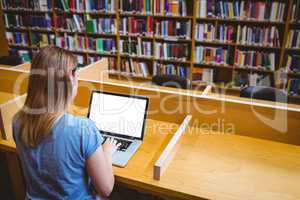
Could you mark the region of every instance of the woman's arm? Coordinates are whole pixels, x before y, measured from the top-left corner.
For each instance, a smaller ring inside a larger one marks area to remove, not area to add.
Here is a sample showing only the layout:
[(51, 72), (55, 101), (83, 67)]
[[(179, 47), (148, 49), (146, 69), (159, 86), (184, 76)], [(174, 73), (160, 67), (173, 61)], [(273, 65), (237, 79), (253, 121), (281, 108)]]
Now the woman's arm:
[(111, 139), (107, 139), (107, 140), (103, 146), (101, 146), (88, 158), (86, 163), (88, 175), (91, 177), (93, 184), (99, 195), (103, 197), (108, 197), (111, 193), (113, 189), (114, 183), (114, 178), (112, 166), (112, 154), (117, 150), (118, 146), (115, 141)]

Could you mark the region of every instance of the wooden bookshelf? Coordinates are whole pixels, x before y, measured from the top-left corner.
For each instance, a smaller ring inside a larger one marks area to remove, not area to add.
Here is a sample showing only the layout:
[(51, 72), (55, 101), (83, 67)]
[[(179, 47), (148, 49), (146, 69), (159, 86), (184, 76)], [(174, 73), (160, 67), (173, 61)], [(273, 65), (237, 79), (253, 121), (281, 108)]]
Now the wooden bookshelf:
[[(5, 27), (6, 31), (13, 32), (26, 32), (28, 35), (28, 46), (8, 44), (9, 48), (22, 49), (28, 49), (32, 56), (38, 47), (31, 44), (31, 37), (33, 33), (53, 34), (57, 37), (65, 34), (70, 35), (78, 35), (84, 37), (87, 42), (88, 37), (95, 38), (106, 38), (115, 40), (116, 46), (116, 52), (101, 52), (86, 50), (72, 50), (73, 53), (84, 56), (84, 62), (88, 64), (88, 57), (93, 56), (116, 58), (116, 64), (115, 68), (117, 72), (111, 73), (112, 77), (117, 78), (121, 78), (126, 77), (126, 73), (121, 72), (121, 64), (122, 59), (131, 59), (148, 63), (149, 65), (149, 72), (153, 70), (155, 63), (179, 65), (189, 69), (189, 73), (185, 77), (192, 83), (193, 83), (193, 74), (200, 68), (204, 68), (213, 69), (219, 78), (217, 82), (222, 82), (222, 78), (225, 84), (234, 83), (234, 74), (239, 72), (251, 74), (255, 73), (267, 75), (274, 79), (275, 71), (285, 68), (287, 55), (300, 54), (300, 48), (290, 48), (286, 47), (289, 33), (291, 29), (300, 29), (300, 23), (292, 21), (292, 15), (293, 3), (297, 0), (275, 0), (274, 2), (285, 2), (285, 13), (282, 21), (268, 20), (261, 20), (248, 18), (204, 17), (199, 17), (197, 7), (198, 0), (186, 0), (187, 4), (187, 11), (185, 16), (158, 14), (155, 11), (154, 3), (152, 3), (151, 12), (149, 13), (129, 12), (121, 10), (120, 5), (120, 0), (115, 0), (116, 6), (115, 11), (107, 11), (103, 10), (93, 11), (88, 11), (84, 8), (83, 10), (71, 10), (67, 11), (57, 9), (57, 1), (53, 1), (52, 10), (41, 11), (37, 10), (16, 8), (3, 8), (2, 12), (7, 13), (25, 15), (31, 14), (38, 15), (48, 14), (53, 24), (51, 29), (24, 27)], [(216, 29), (222, 25), (231, 25), (236, 28), (245, 25), (251, 27), (257, 26), (262, 27), (276, 27), (280, 35), (280, 46), (273, 46), (253, 44), (242, 44), (237, 41), (204, 40), (200, 41), (196, 39), (196, 27), (198, 23), (212, 23)], [(198, 45), (208, 47), (216, 47), (231, 48), (232, 53), (231, 58), (235, 60), (237, 50), (272, 52), (276, 54), (276, 66), (274, 71), (260, 67), (255, 68), (246, 66), (239, 66), (234, 63), (230, 64), (196, 63), (196, 48)], [(154, 31), (151, 35), (141, 34), (120, 34), (120, 27), (122, 18), (130, 18), (146, 19), (151, 18), (153, 30), (155, 20), (162, 21), (190, 22), (191, 35), (187, 38), (157, 36)], [(108, 18), (115, 19), (116, 34), (79, 32), (75, 32), (59, 29), (55, 21), (56, 16), (71, 16), (78, 15), (84, 18), (88, 15), (94, 18)], [(156, 58), (154, 55), (154, 45), (158, 42), (188, 44), (189, 53), (186, 60), (168, 59)], [(120, 40), (129, 40), (135, 40), (140, 39), (143, 41), (151, 42), (152, 46), (152, 56), (140, 56), (121, 53)], [(287, 72), (288, 78), (300, 78), (299, 73)], [(149, 81), (153, 74), (143, 78), (139, 77), (140, 80)], [(280, 88), (273, 79), (272, 86)], [(236, 87), (234, 91), (237, 91), (239, 87)], [(193, 89), (195, 84), (190, 85)], [(133, 77), (131, 74), (127, 77)], [(294, 95), (289, 98), (293, 99)]]

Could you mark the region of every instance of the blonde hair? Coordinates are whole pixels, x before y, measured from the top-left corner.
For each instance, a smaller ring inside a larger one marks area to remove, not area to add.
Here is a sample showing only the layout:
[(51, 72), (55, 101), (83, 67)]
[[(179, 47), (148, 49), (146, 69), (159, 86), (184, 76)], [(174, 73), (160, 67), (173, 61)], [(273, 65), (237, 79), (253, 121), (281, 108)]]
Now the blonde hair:
[(20, 122), (20, 132), (19, 136), (22, 143), (27, 147), (32, 148), (40, 144), (42, 140), (50, 134), (56, 122), (66, 111), (73, 98), (74, 92), (74, 80), (72, 75), (73, 71), (77, 64), (75, 57), (69, 52), (63, 49), (55, 47), (45, 47), (39, 51), (33, 60), (29, 77), (28, 93), (23, 108), (19, 111), (15, 117), (15, 121)]

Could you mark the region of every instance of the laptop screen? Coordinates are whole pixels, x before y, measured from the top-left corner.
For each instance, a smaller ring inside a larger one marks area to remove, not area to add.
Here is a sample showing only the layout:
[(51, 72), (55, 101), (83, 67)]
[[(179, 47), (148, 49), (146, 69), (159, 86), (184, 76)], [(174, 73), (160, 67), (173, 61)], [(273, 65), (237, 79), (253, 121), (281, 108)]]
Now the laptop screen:
[(96, 125), (99, 130), (104, 132), (109, 133), (120, 136), (130, 137), (141, 139), (143, 138), (144, 124), (145, 122), (148, 103), (148, 99), (141, 97), (125, 96), (127, 95), (116, 94), (94, 91), (92, 94), (89, 111), (89, 118), (94, 121)]

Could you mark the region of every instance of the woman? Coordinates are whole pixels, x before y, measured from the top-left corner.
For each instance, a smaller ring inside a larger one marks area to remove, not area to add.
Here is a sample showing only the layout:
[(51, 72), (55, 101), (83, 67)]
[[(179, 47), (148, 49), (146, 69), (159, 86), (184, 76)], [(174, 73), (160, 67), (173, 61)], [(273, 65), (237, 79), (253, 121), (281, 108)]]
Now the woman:
[(109, 139), (102, 145), (103, 139), (93, 122), (85, 118), (76, 117), (65, 112), (71, 103), (77, 92), (77, 76), (76, 67), (77, 63), (75, 57), (70, 53), (62, 49), (54, 47), (44, 47), (33, 59), (32, 66), (29, 78), (28, 92), (24, 107), (16, 114), (13, 124), (13, 133), (20, 159), (26, 182), (27, 190), (26, 199), (69, 199), (73, 200), (80, 199), (97, 199), (98, 194), (103, 197), (108, 197), (113, 189), (114, 180), (111, 157), (118, 147), (115, 141)]

